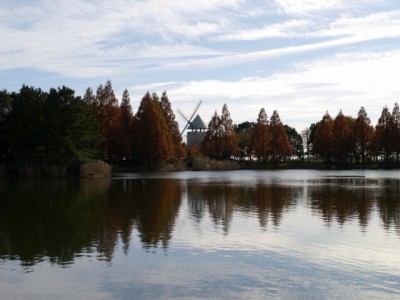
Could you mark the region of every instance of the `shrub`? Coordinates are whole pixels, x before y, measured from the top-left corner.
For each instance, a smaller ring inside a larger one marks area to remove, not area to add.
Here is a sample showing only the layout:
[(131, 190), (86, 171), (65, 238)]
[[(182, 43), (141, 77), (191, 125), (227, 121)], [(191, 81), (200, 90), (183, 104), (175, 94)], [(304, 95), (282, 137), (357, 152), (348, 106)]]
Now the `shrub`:
[(222, 170), (237, 170), (239, 167), (238, 163), (234, 161), (227, 160), (221, 161), (214, 160), (207, 158), (202, 158), (198, 157), (200, 158), (196, 158), (193, 160), (192, 169), (194, 171), (201, 171)]
[(110, 176), (111, 172), (112, 166), (103, 161), (97, 160), (81, 165), (80, 170), (80, 176), (85, 178), (92, 177), (106, 177)]

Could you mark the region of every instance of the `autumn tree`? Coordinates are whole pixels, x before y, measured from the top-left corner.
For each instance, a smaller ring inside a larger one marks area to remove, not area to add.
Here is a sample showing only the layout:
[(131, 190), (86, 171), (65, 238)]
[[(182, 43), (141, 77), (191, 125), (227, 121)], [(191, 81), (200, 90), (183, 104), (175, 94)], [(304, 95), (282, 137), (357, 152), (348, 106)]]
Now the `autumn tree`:
[(341, 109), (333, 122), (332, 135), (332, 150), (333, 154), (338, 161), (342, 162), (348, 158), (352, 151), (352, 131), (348, 122), (348, 118), (344, 116)]
[(269, 129), (270, 127), (270, 138), (268, 142), (268, 146), (270, 153), (272, 161), (276, 163), (281, 161), (292, 155), (293, 150), (291, 146), (283, 124), (278, 113), (275, 109), (270, 119)]
[(158, 164), (158, 163), (170, 160), (173, 156), (174, 152), (172, 139), (168, 127), (167, 123), (163, 115), (162, 110), (157, 95), (151, 95), (148, 91), (142, 99), (136, 115), (135, 136), (135, 155), (139, 160), (143, 161), (150, 166)]
[(269, 124), (268, 117), (266, 113), (264, 108), (262, 108), (258, 115), (257, 121), (255, 125), (251, 139), (251, 143), (250, 143), (252, 151), (259, 162), (260, 161), (264, 161), (264, 162), (268, 160), (269, 150), (268, 146), (270, 137)]
[(221, 159), (227, 159), (238, 154), (237, 139), (233, 124), (228, 108), (226, 104), (224, 104), (222, 109), (221, 122), (221, 136), (222, 140), (223, 148)]
[(104, 86), (100, 84), (96, 91), (96, 95), (93, 99), (93, 93), (91, 89), (87, 89), (85, 94), (84, 99), (88, 104), (92, 113), (97, 119), (100, 125), (101, 143), (101, 148), (106, 159), (113, 160), (118, 160), (123, 157), (121, 141), (122, 140), (121, 133), (121, 111), (110, 80), (107, 80)]
[(312, 143), (313, 151), (317, 156), (318, 154), (321, 158), (325, 158), (327, 162), (330, 162), (331, 157), (332, 153), (332, 141), (333, 121), (331, 117), (327, 111), (321, 121), (317, 124), (314, 137), (313, 136)]
[(221, 119), (216, 110), (210, 121), (208, 125), (208, 130), (206, 134), (203, 142), (200, 149), (202, 153), (210, 158), (215, 159), (220, 159), (222, 155), (223, 149), (222, 139), (221, 134)]
[(174, 114), (166, 91), (164, 91), (161, 97), (160, 105), (165, 119), (167, 123), (169, 132), (172, 138), (173, 147), (174, 151), (174, 158), (177, 160), (184, 158), (185, 150), (180, 132), (178, 123), (175, 119), (175, 114)]
[(371, 145), (374, 133), (374, 129), (371, 125), (371, 122), (364, 108), (365, 107), (361, 107), (358, 113), (358, 117), (355, 121), (353, 129), (354, 145), (354, 151), (357, 158), (361, 157), (361, 162), (364, 164), (371, 150)]

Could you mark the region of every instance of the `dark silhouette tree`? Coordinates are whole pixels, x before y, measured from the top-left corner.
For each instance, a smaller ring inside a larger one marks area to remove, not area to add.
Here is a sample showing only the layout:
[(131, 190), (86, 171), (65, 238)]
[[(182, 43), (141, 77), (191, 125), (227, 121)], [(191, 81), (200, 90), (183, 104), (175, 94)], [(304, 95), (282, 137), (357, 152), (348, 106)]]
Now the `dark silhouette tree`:
[(386, 162), (389, 162), (390, 158), (393, 153), (393, 137), (394, 137), (393, 133), (392, 116), (386, 105), (382, 111), (381, 115), (375, 128), (375, 134), (373, 139), (374, 147), (376, 151), (376, 154), (382, 156)]
[(392, 114), (392, 121), (391, 126), (392, 124), (393, 145), (393, 149), (395, 156), (395, 160), (398, 162), (400, 158), (400, 109), (398, 103), (396, 102), (393, 109)]
[(348, 118), (344, 116), (341, 109), (333, 122), (332, 135), (332, 146), (333, 154), (338, 161), (342, 162), (348, 158), (353, 150), (352, 145), (352, 131), (348, 122)]
[(9, 142), (9, 153), (14, 159), (33, 160), (39, 160), (43, 155), (43, 147), (42, 147), (45, 136), (43, 129), (43, 105), (48, 95), (40, 89), (23, 85), (18, 93), (14, 92), (11, 95), (12, 100), (11, 105), (11, 110), (7, 119), (7, 138)]
[(374, 133), (374, 129), (371, 125), (371, 122), (364, 108), (365, 107), (361, 107), (358, 113), (358, 117), (355, 121), (353, 129), (354, 145), (354, 150), (356, 158), (360, 157), (363, 164), (364, 164), (371, 151), (372, 141)]
[(131, 158), (133, 153), (132, 149), (134, 141), (133, 142), (134, 128), (134, 118), (131, 105), (129, 93), (127, 89), (124, 89), (122, 97), (120, 107), (120, 116), (121, 134), (120, 132), (121, 139), (120, 143), (121, 147), (121, 153), (124, 158)]
[(8, 150), (7, 128), (7, 126), (6, 119), (11, 109), (11, 102), (12, 100), (9, 94), (6, 90), (2, 90), (1, 92), (0, 90), (0, 163), (4, 158), (5, 160)]

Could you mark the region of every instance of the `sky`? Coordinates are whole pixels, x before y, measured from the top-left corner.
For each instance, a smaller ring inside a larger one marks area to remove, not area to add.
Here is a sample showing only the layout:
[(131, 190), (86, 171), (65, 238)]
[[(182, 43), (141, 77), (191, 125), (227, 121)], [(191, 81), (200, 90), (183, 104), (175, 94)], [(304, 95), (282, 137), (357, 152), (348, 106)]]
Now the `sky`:
[(225, 103), (235, 124), (247, 121), (256, 121), (259, 111), (264, 107), (269, 118), (276, 109), (283, 123), (300, 131), (321, 119), (327, 110), (333, 118), (342, 110), (345, 115), (356, 116), (362, 105), (375, 125), (385, 105), (392, 111), (394, 103), (400, 101), (400, 0), (208, 0), (196, 1), (174, 0), (115, 0), (111, 1), (83, 0), (56, 1), (50, 0), (0, 0), (0, 89), (17, 92), (23, 84), (47, 90), (64, 85), (73, 89), (81, 96), (89, 86), (94, 90), (109, 79), (119, 100), (125, 87), (129, 91), (134, 113), (147, 90), (159, 94), (166, 90), (181, 128), (186, 124), (176, 112), (178, 108), (189, 116), (198, 102), (203, 100), (198, 112), (207, 124), (216, 110), (220, 114)]

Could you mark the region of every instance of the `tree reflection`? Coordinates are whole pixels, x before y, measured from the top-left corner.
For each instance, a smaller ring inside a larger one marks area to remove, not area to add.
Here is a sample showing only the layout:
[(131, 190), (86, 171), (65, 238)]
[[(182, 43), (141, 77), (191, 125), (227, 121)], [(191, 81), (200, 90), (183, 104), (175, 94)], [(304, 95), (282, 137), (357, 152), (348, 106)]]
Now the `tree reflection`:
[(69, 180), (25, 181), (21, 182), (5, 181), (0, 182), (0, 258), (7, 259), (19, 259), (24, 266), (30, 266), (44, 259), (56, 264), (65, 265), (71, 264), (78, 255), (97, 255), (100, 260), (111, 261), (117, 244), (120, 239), (124, 246), (125, 254), (128, 251), (133, 228), (137, 228), (144, 248), (156, 247), (160, 244), (167, 248), (179, 209), (181, 192), (179, 182), (172, 180), (102, 180)]
[(270, 217), (275, 227), (278, 227), (283, 214), (288, 207), (296, 203), (296, 193), (300, 188), (278, 185), (272, 185), (258, 184), (255, 186), (243, 186), (226, 183), (227, 184), (204, 184), (188, 183), (188, 204), (190, 213), (198, 220), (202, 217), (207, 209), (211, 218), (215, 225), (221, 225), (225, 234), (229, 233), (229, 227), (235, 212), (250, 213), (257, 212), (262, 227), (266, 227)]
[[(29, 267), (44, 260), (61, 265), (71, 264), (80, 255), (94, 256), (101, 260), (112, 262), (115, 250), (120, 243), (127, 255), (135, 233), (138, 236), (141, 244), (146, 250), (158, 247), (168, 249), (181, 204), (182, 184), (178, 179), (162, 179), (74, 180), (17, 181), (13, 180), (0, 181), (0, 259), (19, 260), (23, 266)], [(379, 215), (386, 230), (395, 229), (400, 235), (400, 181), (396, 180), (342, 179), (323, 179), (305, 182), (305, 186), (285, 185), (277, 183), (257, 183), (253, 185), (243, 185), (226, 182), (211, 182), (203, 183), (193, 180), (186, 181), (189, 217), (198, 224), (203, 218), (208, 218), (227, 235), (236, 216), (250, 218), (257, 217), (261, 228), (266, 228), (270, 221), (276, 229), (280, 226), (288, 211), (297, 207), (298, 200), (304, 192), (313, 213), (321, 216), (329, 226), (335, 221), (342, 226), (347, 222), (357, 219), (360, 227), (365, 232), (375, 209)]]
[(384, 225), (385, 229), (390, 230), (392, 226), (399, 235), (400, 233), (400, 181), (388, 180), (382, 180), (381, 184), (383, 187), (380, 192), (377, 196), (377, 206), (379, 214)]

